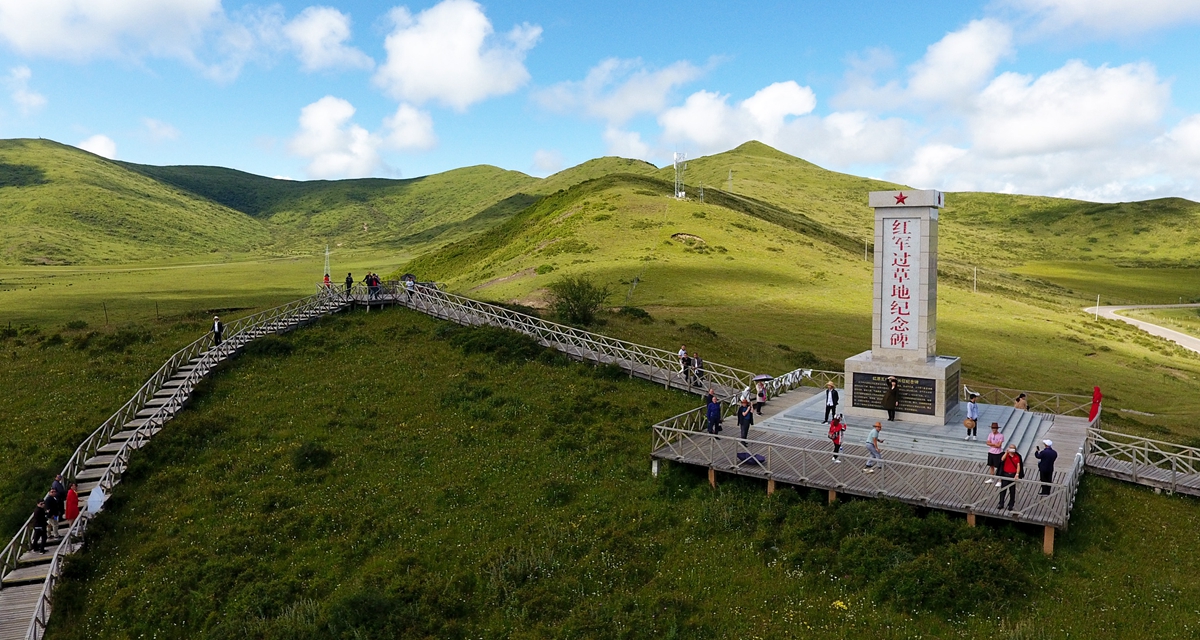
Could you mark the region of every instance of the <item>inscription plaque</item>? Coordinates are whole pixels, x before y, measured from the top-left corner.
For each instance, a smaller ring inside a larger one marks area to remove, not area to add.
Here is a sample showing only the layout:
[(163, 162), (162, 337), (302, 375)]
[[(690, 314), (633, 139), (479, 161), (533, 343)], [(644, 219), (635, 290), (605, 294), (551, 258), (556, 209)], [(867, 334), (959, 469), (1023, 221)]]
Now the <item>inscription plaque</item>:
[[(936, 404), (936, 380), (931, 378), (920, 378), (895, 375), (899, 389), (898, 412), (926, 415), (934, 415)], [(888, 388), (888, 375), (855, 372), (853, 376), (853, 407), (872, 409), (882, 409), (883, 398)]]

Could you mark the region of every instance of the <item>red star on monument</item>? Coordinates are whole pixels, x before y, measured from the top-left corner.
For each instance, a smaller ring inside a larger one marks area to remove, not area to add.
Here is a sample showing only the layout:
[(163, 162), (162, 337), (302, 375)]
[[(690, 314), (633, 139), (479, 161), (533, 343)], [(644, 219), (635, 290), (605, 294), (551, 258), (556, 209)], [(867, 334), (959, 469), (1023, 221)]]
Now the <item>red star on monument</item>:
[(903, 193), (904, 192), (900, 192), (898, 196), (894, 196), (896, 201), (895, 204), (906, 204), (907, 195), (906, 197)]

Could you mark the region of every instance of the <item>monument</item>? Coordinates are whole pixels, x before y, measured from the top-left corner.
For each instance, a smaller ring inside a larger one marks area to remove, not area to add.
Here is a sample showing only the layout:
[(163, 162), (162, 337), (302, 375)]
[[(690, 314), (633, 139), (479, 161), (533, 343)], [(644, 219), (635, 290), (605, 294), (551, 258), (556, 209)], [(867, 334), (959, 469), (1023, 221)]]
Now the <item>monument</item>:
[(873, 192), (869, 193), (869, 205), (875, 209), (874, 287), (872, 349), (845, 360), (846, 393), (844, 414), (884, 419), (888, 416), (881, 403), (891, 375), (897, 379), (899, 391), (897, 420), (943, 426), (958, 403), (960, 364), (958, 357), (938, 356), (936, 350), (937, 289), (937, 236), (938, 212), (944, 205), (943, 193), (932, 190)]

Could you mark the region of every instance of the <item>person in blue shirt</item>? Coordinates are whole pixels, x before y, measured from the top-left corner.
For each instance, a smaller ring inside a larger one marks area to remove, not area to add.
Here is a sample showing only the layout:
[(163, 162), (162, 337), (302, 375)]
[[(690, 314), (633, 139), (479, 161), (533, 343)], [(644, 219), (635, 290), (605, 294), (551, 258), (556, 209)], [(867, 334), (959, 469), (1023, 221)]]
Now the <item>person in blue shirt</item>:
[(721, 429), (720, 425), (721, 417), (721, 407), (720, 402), (717, 398), (713, 389), (710, 389), (706, 397), (708, 430), (712, 434), (717, 434)]
[(1046, 438), (1043, 442), (1044, 448), (1039, 446), (1034, 454), (1038, 461), (1040, 480), (1042, 484), (1039, 495), (1049, 495), (1051, 490), (1050, 484), (1053, 478), (1054, 465), (1058, 455), (1057, 451), (1053, 449), (1053, 442)]
[(869, 457), (863, 470), (866, 473), (875, 473), (874, 464), (876, 460), (882, 461), (880, 449), (880, 445), (883, 441), (880, 437), (881, 428), (882, 428), (881, 422), (876, 422), (869, 434), (866, 443)]

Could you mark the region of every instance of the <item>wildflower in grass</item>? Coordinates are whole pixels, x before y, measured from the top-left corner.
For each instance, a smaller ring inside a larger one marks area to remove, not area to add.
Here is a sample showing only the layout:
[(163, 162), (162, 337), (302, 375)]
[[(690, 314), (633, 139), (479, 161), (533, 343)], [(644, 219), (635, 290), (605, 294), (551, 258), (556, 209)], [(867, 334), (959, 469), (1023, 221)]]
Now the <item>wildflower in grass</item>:
[(839, 610), (844, 611), (848, 610), (848, 605), (841, 600), (836, 600), (831, 603), (832, 608)]

